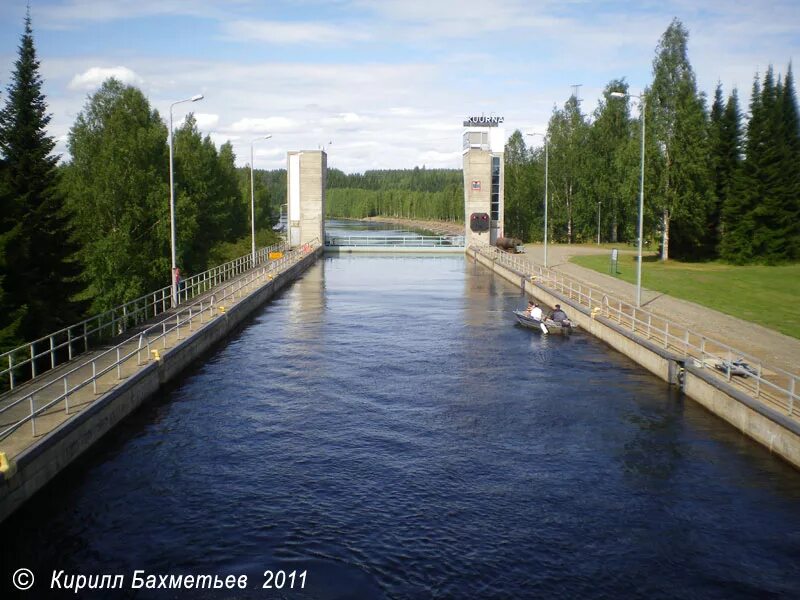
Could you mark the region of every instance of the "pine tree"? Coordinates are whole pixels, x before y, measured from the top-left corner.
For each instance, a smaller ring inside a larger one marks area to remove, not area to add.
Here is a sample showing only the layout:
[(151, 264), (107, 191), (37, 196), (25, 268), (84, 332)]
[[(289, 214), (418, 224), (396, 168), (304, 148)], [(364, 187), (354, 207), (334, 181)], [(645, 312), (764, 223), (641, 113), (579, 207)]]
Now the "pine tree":
[(28, 13), (4, 107), (0, 113), (0, 150), (4, 158), (0, 243), (4, 310), (0, 316), (0, 343), (7, 345), (37, 338), (78, 320), (82, 308), (74, 299), (81, 288), (77, 281), (79, 268), (74, 256), (76, 248), (70, 241), (72, 237), (69, 220), (59, 188), (58, 157), (53, 154), (55, 143), (46, 131), (51, 118), (48, 114), (33, 38), (30, 15)]

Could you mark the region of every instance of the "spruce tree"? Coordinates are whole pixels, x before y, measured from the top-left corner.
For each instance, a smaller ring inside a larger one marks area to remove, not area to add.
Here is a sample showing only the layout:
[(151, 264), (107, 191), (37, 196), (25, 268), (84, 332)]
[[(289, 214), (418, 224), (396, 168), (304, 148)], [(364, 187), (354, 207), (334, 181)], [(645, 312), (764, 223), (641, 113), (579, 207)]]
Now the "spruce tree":
[(734, 216), (728, 214), (731, 203), (736, 202), (737, 183), (740, 176), (742, 147), (741, 114), (739, 108), (737, 90), (733, 90), (726, 103), (722, 102), (722, 89), (720, 84), (717, 88), (711, 114), (711, 162), (714, 173), (714, 204), (710, 216), (709, 229), (714, 252), (718, 255), (722, 253), (723, 240), (727, 232), (726, 223)]
[(786, 259), (791, 260), (800, 260), (800, 121), (791, 62), (784, 80), (781, 111), (782, 121), (780, 125), (781, 137), (784, 141), (785, 149), (781, 160), (782, 164), (781, 172), (784, 178), (782, 187), (783, 207), (788, 225), (786, 241)]
[(80, 288), (77, 279), (80, 270), (73, 257), (77, 248), (70, 242), (71, 231), (58, 181), (57, 156), (53, 155), (54, 141), (45, 131), (50, 121), (47, 109), (33, 38), (30, 15), (28, 13), (4, 107), (0, 113), (0, 150), (4, 158), (0, 243), (4, 310), (0, 316), (0, 338), (5, 346), (37, 338), (76, 321), (80, 315), (80, 305), (73, 300)]

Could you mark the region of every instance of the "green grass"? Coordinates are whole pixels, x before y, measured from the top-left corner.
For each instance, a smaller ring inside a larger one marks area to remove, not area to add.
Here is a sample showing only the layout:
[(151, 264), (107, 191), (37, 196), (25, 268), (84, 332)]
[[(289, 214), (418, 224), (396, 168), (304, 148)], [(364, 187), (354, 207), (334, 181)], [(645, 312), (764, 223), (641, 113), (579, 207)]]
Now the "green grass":
[[(716, 262), (704, 263), (688, 263), (669, 261), (665, 264), (645, 255), (642, 267), (642, 287), (702, 305), (767, 327), (796, 338), (800, 338), (800, 264), (784, 266), (734, 266)], [(571, 259), (574, 263), (609, 275), (610, 260), (609, 255), (576, 256)], [(636, 284), (636, 256), (620, 253), (617, 278)]]

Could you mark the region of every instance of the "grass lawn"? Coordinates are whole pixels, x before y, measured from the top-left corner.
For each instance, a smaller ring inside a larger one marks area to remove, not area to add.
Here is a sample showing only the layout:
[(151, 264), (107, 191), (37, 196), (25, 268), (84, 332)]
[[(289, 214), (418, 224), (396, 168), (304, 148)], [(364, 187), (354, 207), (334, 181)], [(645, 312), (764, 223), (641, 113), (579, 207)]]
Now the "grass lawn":
[[(800, 264), (785, 266), (734, 266), (716, 262), (704, 263), (688, 263), (669, 261), (665, 264), (652, 257), (645, 256), (642, 271), (642, 287), (657, 291), (715, 309), (721, 312), (763, 325), (795, 338), (800, 338)], [(608, 275), (610, 263), (609, 255), (573, 256), (572, 262)], [(617, 278), (636, 284), (636, 256), (620, 253)]]

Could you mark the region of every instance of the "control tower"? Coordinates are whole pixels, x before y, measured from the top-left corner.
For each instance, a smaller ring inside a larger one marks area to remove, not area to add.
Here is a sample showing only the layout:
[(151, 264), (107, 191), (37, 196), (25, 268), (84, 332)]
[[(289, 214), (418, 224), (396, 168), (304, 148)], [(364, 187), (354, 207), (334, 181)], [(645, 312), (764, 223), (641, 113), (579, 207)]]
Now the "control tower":
[(327, 154), (323, 151), (297, 151), (288, 153), (287, 166), (288, 241), (292, 247), (316, 241), (324, 243), (324, 228), (326, 204)]
[(504, 121), (504, 117), (488, 116), (468, 117), (463, 124), (465, 128), (463, 136), (463, 163), (465, 214), (465, 245), (476, 244), (494, 244), (497, 239), (503, 236), (504, 202), (504, 159), (505, 129), (500, 126)]

